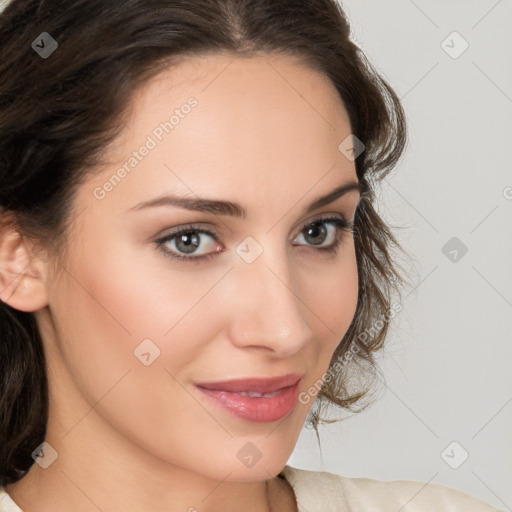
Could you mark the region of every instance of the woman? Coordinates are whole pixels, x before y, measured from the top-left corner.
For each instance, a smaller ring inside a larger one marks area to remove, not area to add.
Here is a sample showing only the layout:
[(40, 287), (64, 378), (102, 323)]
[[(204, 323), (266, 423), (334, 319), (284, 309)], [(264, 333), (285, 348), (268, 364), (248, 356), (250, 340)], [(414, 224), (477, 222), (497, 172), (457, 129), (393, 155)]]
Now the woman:
[(400, 510), (440, 510), (491, 511), (491, 507), (466, 494), (443, 486), (409, 481), (384, 482), (302, 470), (286, 465), (305, 420), (317, 428), (323, 407), (331, 404), (354, 411), (370, 389), (375, 351), (382, 347), (387, 331), (386, 321), (370, 341), (360, 334), (391, 308), (391, 296), (403, 280), (390, 256), (397, 241), (376, 212), (373, 185), (395, 166), (406, 143), (405, 116), (396, 95), (349, 39), (349, 22), (334, 1), (132, 0), (124, 3), (99, 0), (12, 0), (0, 17), (1, 320), (1, 385), (0, 511), (232, 511)]

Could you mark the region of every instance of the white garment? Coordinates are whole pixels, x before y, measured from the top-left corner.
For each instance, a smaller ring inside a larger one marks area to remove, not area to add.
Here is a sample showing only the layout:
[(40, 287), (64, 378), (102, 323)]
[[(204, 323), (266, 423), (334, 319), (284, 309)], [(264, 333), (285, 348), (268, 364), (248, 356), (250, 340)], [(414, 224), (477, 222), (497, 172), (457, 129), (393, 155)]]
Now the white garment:
[(10, 4), (12, 0), (0, 0), (0, 14), (6, 8), (8, 4)]
[(405, 480), (383, 481), (372, 479), (347, 477), (327, 472), (306, 470), (285, 466), (281, 473), (292, 486), (295, 492), (299, 512), (501, 512), (463, 492), (437, 484)]
[[(438, 484), (404, 480), (386, 481), (364, 478), (352, 478), (326, 472), (303, 470), (286, 465), (280, 474), (284, 476), (294, 490), (299, 512), (494, 512), (501, 512), (463, 492)], [(24, 512), (1, 487), (0, 489), (0, 512)]]

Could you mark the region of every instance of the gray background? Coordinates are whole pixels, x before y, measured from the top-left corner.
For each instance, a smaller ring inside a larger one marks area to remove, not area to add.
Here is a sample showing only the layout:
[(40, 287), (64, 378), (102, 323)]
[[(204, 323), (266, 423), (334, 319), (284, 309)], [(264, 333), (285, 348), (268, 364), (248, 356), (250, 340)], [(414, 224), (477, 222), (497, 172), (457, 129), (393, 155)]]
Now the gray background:
[[(409, 276), (416, 283), (403, 294), (402, 310), (391, 324), (393, 330), (379, 358), (386, 385), (379, 381), (376, 401), (365, 411), (336, 424), (320, 427), (321, 453), (313, 430), (303, 429), (298, 444), (288, 463), (292, 466), (384, 480), (407, 479), (442, 484), (465, 491), (502, 510), (512, 510), (512, 171), (512, 1), (494, 0), (347, 0), (342, 3), (352, 23), (355, 40), (402, 100), (409, 120), (409, 142), (404, 159), (380, 187), (380, 213), (394, 226), (397, 237), (414, 260)], [(460, 250), (446, 257), (441, 248), (454, 236), (469, 249), (464, 256)], [(463, 41), (454, 36), (441, 45), (454, 30), (470, 45), (462, 55)], [(458, 444), (444, 452), (445, 448), (455, 440)], [(464, 450), (470, 455), (461, 465)]]

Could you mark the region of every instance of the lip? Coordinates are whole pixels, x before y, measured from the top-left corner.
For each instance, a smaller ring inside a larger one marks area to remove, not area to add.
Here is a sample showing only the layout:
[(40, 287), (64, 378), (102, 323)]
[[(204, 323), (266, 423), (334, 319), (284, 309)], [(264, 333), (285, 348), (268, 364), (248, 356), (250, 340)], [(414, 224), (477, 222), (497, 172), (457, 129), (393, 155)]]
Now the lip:
[(220, 381), (201, 383), (195, 384), (199, 387), (214, 390), (231, 392), (235, 393), (244, 391), (249, 392), (270, 393), (286, 387), (292, 386), (299, 380), (302, 378), (303, 374), (294, 373), (276, 377), (262, 378), (260, 377), (235, 379)]
[[(259, 423), (273, 422), (283, 418), (291, 412), (297, 401), (299, 386), (302, 375), (298, 374), (291, 374), (282, 377), (264, 378), (248, 378), (224, 381), (196, 384), (196, 388), (216, 405), (230, 413), (244, 420)], [(243, 392), (250, 392), (263, 394), (272, 392), (272, 396), (253, 397), (239, 394)]]

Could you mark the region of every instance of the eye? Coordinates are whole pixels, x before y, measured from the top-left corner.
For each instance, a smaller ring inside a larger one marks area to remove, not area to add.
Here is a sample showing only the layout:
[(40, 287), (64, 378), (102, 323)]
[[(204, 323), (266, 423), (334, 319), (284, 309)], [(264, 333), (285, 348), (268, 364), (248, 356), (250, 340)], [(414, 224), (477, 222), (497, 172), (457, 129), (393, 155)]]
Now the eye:
[[(299, 236), (306, 240), (306, 244), (311, 245), (318, 251), (327, 253), (332, 256), (336, 255), (339, 246), (342, 240), (343, 231), (351, 231), (354, 224), (343, 217), (336, 217), (332, 216), (318, 219), (303, 226)], [(330, 225), (331, 229), (326, 228)]]
[[(156, 246), (167, 256), (173, 259), (190, 262), (195, 262), (210, 259), (223, 250), (215, 249), (215, 244), (218, 240), (216, 233), (194, 225), (190, 225), (176, 230), (155, 241)], [(311, 246), (318, 252), (335, 256), (342, 239), (343, 231), (351, 231), (354, 225), (343, 217), (331, 216), (317, 219), (304, 225), (299, 234), (305, 240), (305, 244)], [(198, 251), (204, 253), (197, 255)], [(326, 226), (331, 226), (328, 230)]]
[(209, 246), (212, 248), (213, 244), (204, 241), (207, 235), (212, 240), (217, 240), (216, 234), (208, 230), (191, 225), (177, 230), (156, 241), (157, 247), (163, 251), (165, 255), (174, 259), (187, 261), (208, 259), (214, 256), (219, 251), (211, 250), (205, 254), (197, 256), (185, 256), (182, 254), (195, 254), (198, 248), (208, 251)]

